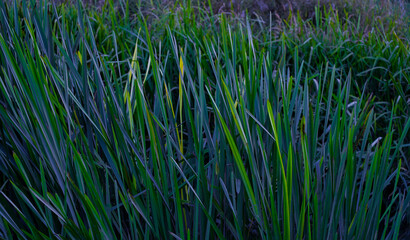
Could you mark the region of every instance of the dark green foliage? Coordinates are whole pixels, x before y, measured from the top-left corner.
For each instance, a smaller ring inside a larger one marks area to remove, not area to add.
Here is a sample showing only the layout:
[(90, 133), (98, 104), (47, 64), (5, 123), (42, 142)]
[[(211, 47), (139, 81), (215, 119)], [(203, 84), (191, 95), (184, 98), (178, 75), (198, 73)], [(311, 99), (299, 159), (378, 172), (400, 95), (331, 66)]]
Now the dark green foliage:
[(228, 239), (404, 239), (410, 211), (409, 176), (409, 134), (410, 68), (409, 39), (396, 34), (393, 22), (389, 28), (360, 29), (358, 22), (341, 20), (335, 11), (316, 8), (315, 18), (305, 21), (295, 15), (276, 32), (271, 25), (265, 32), (252, 21), (238, 23), (222, 14), (217, 16), (193, 9), (189, 3), (162, 16), (156, 22), (145, 22), (141, 16), (131, 17), (126, 3), (121, 9), (110, 0), (99, 11), (83, 10), (80, 6), (58, 5), (22, 1), (13, 5), (0, 5), (0, 238), (14, 239)]

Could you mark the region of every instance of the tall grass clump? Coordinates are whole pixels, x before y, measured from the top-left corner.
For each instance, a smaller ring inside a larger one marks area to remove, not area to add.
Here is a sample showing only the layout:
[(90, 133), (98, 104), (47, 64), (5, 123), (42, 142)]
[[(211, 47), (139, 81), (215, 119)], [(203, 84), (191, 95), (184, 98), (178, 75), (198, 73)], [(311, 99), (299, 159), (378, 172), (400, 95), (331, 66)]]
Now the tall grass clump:
[(257, 31), (250, 20), (234, 24), (225, 15), (197, 14), (189, 4), (161, 17), (156, 29), (141, 16), (131, 17), (126, 3), (122, 5), (123, 12), (111, 1), (107, 1), (100, 12), (82, 9), (80, 5), (55, 5), (42, 1), (16, 1), (12, 4), (0, 3), (0, 238), (9, 239), (370, 239), (405, 239), (410, 216), (409, 171), (409, 95), (409, 43), (394, 32), (376, 28), (364, 34), (356, 22), (342, 22), (334, 11), (318, 11), (314, 19), (285, 22), (281, 33), (274, 31), (273, 24), (264, 32)]

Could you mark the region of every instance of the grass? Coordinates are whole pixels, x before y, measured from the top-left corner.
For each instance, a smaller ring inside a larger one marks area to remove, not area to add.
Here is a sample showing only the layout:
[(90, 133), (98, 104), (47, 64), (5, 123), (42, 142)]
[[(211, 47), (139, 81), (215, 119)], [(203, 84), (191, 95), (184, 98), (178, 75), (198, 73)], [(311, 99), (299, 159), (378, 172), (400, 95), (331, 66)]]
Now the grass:
[(111, 0), (100, 11), (85, 10), (79, 5), (51, 5), (41, 1), (34, 7), (35, 1), (0, 4), (0, 238), (11, 239), (285, 239), (405, 239), (410, 217), (409, 170), (409, 95), (409, 39), (397, 32), (393, 20), (385, 27), (374, 22), (372, 31), (364, 31), (358, 23), (334, 11), (317, 9), (314, 19), (303, 20), (295, 13), (279, 26), (272, 21), (265, 29), (252, 20), (236, 21), (224, 14), (216, 15), (194, 9), (187, 3), (150, 23), (139, 15), (134, 19), (123, 4), (125, 12), (116, 11)]

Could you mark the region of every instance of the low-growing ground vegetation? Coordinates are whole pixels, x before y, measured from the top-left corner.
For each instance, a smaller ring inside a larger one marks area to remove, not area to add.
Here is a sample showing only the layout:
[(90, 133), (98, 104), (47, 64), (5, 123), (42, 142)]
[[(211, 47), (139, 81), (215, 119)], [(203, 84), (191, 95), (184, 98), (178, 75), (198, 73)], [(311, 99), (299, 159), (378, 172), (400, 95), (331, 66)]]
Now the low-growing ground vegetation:
[(286, 12), (248, 6), (248, 14), (233, 0), (228, 8), (219, 1), (204, 3), (196, 1), (165, 2), (156, 8), (154, 2), (108, 1), (97, 3), (30, 1), (0, 2), (0, 238), (9, 239), (403, 239), (410, 237), (410, 133), (410, 42), (408, 15), (395, 1), (369, 2), (311, 2), (306, 7), (298, 1), (279, 2)]

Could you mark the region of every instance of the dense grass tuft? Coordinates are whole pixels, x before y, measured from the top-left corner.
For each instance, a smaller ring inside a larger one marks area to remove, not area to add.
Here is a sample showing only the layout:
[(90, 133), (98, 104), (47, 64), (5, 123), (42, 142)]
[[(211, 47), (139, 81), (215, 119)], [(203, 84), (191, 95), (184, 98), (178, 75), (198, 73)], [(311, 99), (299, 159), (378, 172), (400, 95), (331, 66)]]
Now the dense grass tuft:
[(42, 1), (25, 1), (6, 4), (0, 1), (0, 238), (11, 239), (336, 239), (405, 239), (410, 222), (409, 166), (410, 148), (410, 69), (409, 38), (399, 32), (393, 20), (388, 25), (378, 24), (376, 19), (366, 28), (356, 19), (332, 9), (316, 7), (314, 17), (306, 19), (296, 12), (280, 23), (273, 21), (263, 27), (259, 21), (234, 18), (225, 14), (216, 14), (194, 6), (188, 1), (147, 23), (143, 13), (133, 16), (128, 5), (121, 1), (119, 6), (108, 0), (99, 10), (84, 10), (79, 3), (55, 5)]

